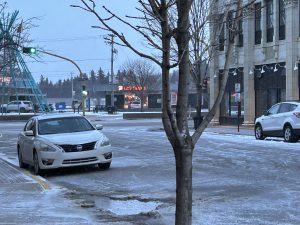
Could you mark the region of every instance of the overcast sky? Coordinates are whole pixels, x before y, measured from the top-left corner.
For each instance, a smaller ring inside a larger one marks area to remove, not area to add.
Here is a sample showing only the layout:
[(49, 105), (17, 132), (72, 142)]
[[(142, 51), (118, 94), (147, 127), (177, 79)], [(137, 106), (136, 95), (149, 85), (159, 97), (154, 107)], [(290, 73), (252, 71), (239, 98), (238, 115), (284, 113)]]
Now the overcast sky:
[[(81, 4), (80, 0), (8, 0), (9, 11), (19, 10), (19, 17), (25, 20), (36, 16), (40, 19), (35, 21), (36, 27), (32, 29), (30, 37), (34, 42), (30, 45), (41, 47), (45, 50), (70, 58), (77, 62), (83, 71), (89, 73), (92, 69), (97, 70), (101, 67), (106, 72), (110, 72), (110, 47), (104, 41), (103, 36), (109, 33), (99, 29), (91, 28), (92, 25), (99, 25), (95, 16), (77, 8), (70, 7), (71, 4)], [(41, 74), (56, 82), (59, 78), (69, 78), (72, 72), (76, 76), (78, 72), (74, 66), (68, 62), (49, 56), (43, 55), (42, 59), (45, 63), (32, 62), (34, 61), (26, 56), (25, 60), (35, 79), (38, 80)], [(136, 3), (134, 0), (96, 0), (99, 11), (104, 3), (110, 9), (120, 15), (134, 15), (136, 12), (134, 8)], [(127, 59), (138, 58), (132, 52), (122, 47), (116, 46), (118, 53), (115, 62), (114, 70), (117, 71)], [(129, 32), (129, 38), (142, 47), (142, 40), (134, 35), (134, 32)], [(125, 32), (129, 30), (116, 22), (115, 26)]]

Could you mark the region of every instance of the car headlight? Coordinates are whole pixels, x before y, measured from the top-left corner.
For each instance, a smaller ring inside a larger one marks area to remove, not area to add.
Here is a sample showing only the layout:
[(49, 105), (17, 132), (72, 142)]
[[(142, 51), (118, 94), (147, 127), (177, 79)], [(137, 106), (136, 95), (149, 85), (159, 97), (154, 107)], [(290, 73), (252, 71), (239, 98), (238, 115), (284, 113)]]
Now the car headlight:
[(55, 147), (42, 142), (39, 142), (38, 145), (37, 145), (40, 151), (53, 152), (55, 152), (57, 149)]
[(109, 146), (110, 144), (110, 143), (109, 139), (105, 136), (104, 135), (103, 139), (97, 142), (96, 148), (100, 147)]

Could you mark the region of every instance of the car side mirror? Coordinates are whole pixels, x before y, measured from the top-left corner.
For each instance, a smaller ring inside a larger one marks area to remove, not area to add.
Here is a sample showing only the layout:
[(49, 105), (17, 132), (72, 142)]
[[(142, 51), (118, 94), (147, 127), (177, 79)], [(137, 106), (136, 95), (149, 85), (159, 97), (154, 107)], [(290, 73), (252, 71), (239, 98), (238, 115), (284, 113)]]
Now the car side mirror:
[(32, 130), (29, 130), (25, 131), (25, 136), (34, 136), (34, 132)]
[(95, 126), (97, 130), (102, 130), (103, 129), (103, 125), (97, 124)]

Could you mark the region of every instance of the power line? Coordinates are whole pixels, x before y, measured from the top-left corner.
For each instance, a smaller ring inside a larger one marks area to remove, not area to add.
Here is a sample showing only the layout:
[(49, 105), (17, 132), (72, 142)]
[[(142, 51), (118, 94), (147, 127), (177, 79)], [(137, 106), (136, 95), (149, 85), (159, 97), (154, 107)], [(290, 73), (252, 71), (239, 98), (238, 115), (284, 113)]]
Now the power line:
[(74, 41), (91, 40), (95, 40), (100, 39), (104, 37), (104, 35), (98, 35), (96, 36), (84, 36), (80, 37), (66, 38), (61, 38), (45, 39), (35, 39), (35, 41), (40, 43), (53, 42), (63, 42)]
[[(110, 61), (110, 59), (108, 58), (95, 58), (93, 59), (78, 59), (73, 61), (77, 61), (82, 62), (85, 61)], [(38, 63), (53, 62), (65, 62), (65, 60), (50, 60), (48, 61), (26, 61), (26, 63)]]

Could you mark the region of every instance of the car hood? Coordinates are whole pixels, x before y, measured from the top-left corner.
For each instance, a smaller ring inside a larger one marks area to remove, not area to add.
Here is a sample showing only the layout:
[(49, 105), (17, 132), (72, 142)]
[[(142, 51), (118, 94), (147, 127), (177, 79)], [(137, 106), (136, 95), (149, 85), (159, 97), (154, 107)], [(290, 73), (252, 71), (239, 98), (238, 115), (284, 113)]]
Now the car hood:
[(58, 145), (64, 144), (68, 144), (73, 145), (86, 143), (93, 142), (103, 139), (105, 136), (97, 130), (95, 130), (91, 131), (80, 132), (68, 133), (55, 134), (45, 135), (41, 135), (40, 138), (41, 140), (45, 140), (46, 142), (50, 142), (54, 144), (60, 144)]

